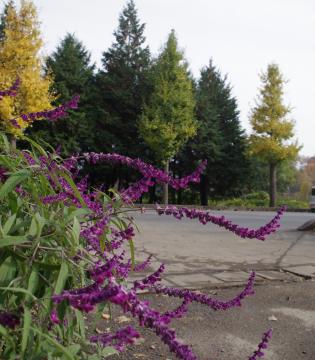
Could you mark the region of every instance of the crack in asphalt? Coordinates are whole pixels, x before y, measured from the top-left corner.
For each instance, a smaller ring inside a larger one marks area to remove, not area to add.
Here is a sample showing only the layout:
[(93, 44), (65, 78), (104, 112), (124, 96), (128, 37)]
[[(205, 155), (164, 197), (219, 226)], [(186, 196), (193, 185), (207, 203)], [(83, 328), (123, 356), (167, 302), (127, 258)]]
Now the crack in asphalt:
[(277, 258), (275, 263), (279, 268), (281, 267), (281, 263), (285, 257), (298, 243), (305, 235), (303, 232), (297, 239), (290, 244), (290, 245), (279, 258)]

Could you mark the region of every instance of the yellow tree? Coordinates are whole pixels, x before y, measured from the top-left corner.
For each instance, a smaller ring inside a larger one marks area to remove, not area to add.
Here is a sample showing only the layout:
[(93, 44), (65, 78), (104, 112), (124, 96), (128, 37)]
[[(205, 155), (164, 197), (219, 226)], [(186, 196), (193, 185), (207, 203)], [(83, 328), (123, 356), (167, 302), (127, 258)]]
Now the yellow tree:
[(290, 139), (294, 136), (294, 122), (286, 117), (290, 112), (290, 108), (283, 103), (283, 86), (285, 82), (277, 64), (269, 64), (266, 72), (261, 75), (262, 86), (256, 104), (251, 113), (250, 119), (253, 131), (250, 137), (250, 150), (252, 154), (257, 156), (268, 163), (270, 171), (270, 206), (273, 207), (276, 205), (277, 179), (276, 171), (279, 164), (283, 161), (296, 158), (300, 149), (296, 141), (290, 143)]
[[(44, 76), (42, 69), (42, 58), (40, 54), (40, 50), (42, 46), (42, 41), (40, 37), (39, 23), (35, 6), (31, 1), (22, 0), (18, 11), (15, 7), (12, 1), (6, 7), (4, 23), (4, 34), (3, 39), (0, 44), (0, 88), (7, 88), (11, 86), (18, 77), (20, 80), (20, 86), (15, 98), (9, 97), (3, 98), (0, 103), (0, 117), (7, 130), (16, 136), (22, 135), (24, 129), (31, 124), (31, 121), (25, 121), (18, 115), (35, 112), (45, 109), (50, 109), (53, 98), (49, 91), (51, 84), (51, 78), (48, 76)], [(20, 127), (13, 127), (11, 119), (15, 118)]]

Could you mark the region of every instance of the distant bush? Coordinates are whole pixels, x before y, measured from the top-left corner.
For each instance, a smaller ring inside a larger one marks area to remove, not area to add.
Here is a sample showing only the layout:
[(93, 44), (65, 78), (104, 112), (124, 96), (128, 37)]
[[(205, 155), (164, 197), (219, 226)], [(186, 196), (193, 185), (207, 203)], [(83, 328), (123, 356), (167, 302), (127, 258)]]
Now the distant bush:
[(309, 209), (309, 204), (307, 201), (292, 199), (279, 199), (277, 202), (278, 205), (285, 205), (289, 208), (298, 209)]
[(267, 192), (263, 191), (259, 191), (251, 193), (250, 193), (243, 196), (242, 198), (246, 200), (260, 200), (269, 201), (269, 194)]
[[(214, 208), (231, 208), (229, 207), (238, 208), (245, 208), (243, 209), (252, 208), (257, 208), (262, 207), (266, 208), (269, 207), (269, 196), (266, 192), (262, 191), (248, 194), (240, 198), (236, 198), (221, 200), (209, 200), (208, 206)], [(290, 209), (308, 209), (309, 207), (308, 202), (294, 199), (283, 198), (279, 198), (277, 202), (277, 206), (286, 205)]]

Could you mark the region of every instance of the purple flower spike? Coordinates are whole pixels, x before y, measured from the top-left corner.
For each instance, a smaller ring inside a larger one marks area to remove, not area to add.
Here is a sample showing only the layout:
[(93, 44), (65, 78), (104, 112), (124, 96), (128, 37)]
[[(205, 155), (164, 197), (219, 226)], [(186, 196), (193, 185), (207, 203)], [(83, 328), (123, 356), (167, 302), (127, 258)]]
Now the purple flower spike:
[(254, 294), (253, 288), (255, 277), (255, 272), (252, 272), (247, 282), (246, 286), (241, 293), (234, 298), (228, 301), (222, 301), (212, 298), (207, 295), (198, 293), (187, 289), (171, 288), (160, 286), (154, 286), (150, 288), (157, 293), (165, 294), (169, 296), (177, 297), (185, 299), (191, 302), (197, 302), (205, 305), (215, 310), (227, 310), (233, 307), (241, 306), (241, 301), (246, 297)]
[(73, 97), (70, 101), (62, 105), (50, 110), (29, 113), (27, 114), (22, 114), (19, 116), (10, 120), (11, 124), (16, 127), (20, 127), (17, 122), (18, 117), (23, 119), (23, 121), (30, 123), (36, 120), (45, 118), (49, 120), (54, 121), (58, 119), (67, 115), (67, 110), (73, 109), (77, 109), (79, 100), (79, 96), (78, 95)]
[(116, 332), (117, 333), (111, 334), (107, 334), (107, 333), (94, 336), (91, 337), (90, 340), (93, 343), (100, 343), (104, 346), (112, 346), (118, 350), (119, 351), (123, 351), (126, 345), (128, 344), (132, 344), (134, 343), (136, 339), (140, 337), (140, 335), (133, 327), (129, 326), (126, 327), (121, 329)]
[(257, 229), (251, 229), (234, 224), (223, 216), (217, 216), (211, 215), (208, 211), (204, 211), (196, 209), (189, 209), (184, 207), (178, 208), (175, 206), (168, 206), (163, 208), (157, 205), (156, 210), (159, 215), (173, 215), (176, 219), (180, 220), (184, 216), (190, 219), (198, 219), (201, 224), (205, 225), (208, 223), (212, 223), (221, 227), (223, 227), (227, 230), (230, 231), (243, 238), (247, 238), (251, 239), (255, 238), (259, 240), (265, 240), (266, 236), (276, 231), (280, 226), (280, 221), (282, 216), (286, 210), (286, 207), (284, 206), (280, 208), (275, 216), (270, 222), (263, 226)]
[(261, 351), (267, 349), (270, 338), (271, 340), (272, 334), (272, 329), (270, 329), (265, 333), (264, 334), (262, 338), (262, 341), (259, 343), (258, 348), (253, 354), (254, 355), (250, 356), (248, 360), (257, 360), (258, 358), (262, 358), (264, 355), (264, 351)]
[(17, 78), (11, 87), (5, 90), (0, 91), (0, 99), (1, 101), (3, 97), (8, 96), (12, 97), (16, 96), (18, 88), (19, 88), (20, 84), (20, 80), (21, 79)]
[(60, 324), (60, 322), (61, 322), (59, 318), (56, 310), (55, 309), (51, 312), (50, 317), (50, 319), (53, 324)]
[(0, 313), (0, 325), (13, 329), (20, 324), (20, 320), (18, 316), (15, 314), (10, 312), (2, 311)]
[(112, 153), (113, 154), (107, 153), (94, 153), (92, 152), (83, 154), (84, 159), (91, 164), (95, 164), (103, 162), (107, 162), (120, 164), (125, 165), (134, 169), (138, 171), (143, 175), (143, 179), (137, 183), (133, 185), (134, 189), (129, 188), (125, 191), (130, 198), (130, 193), (141, 191), (141, 187), (146, 187), (152, 186), (152, 179), (155, 179), (156, 182), (164, 183), (168, 183), (172, 187), (177, 190), (182, 188), (186, 188), (190, 182), (199, 182), (201, 173), (203, 172), (206, 166), (207, 162), (206, 160), (200, 163), (196, 170), (191, 174), (185, 177), (178, 179), (173, 178), (173, 177), (161, 170), (154, 167), (150, 164), (148, 164), (139, 159), (133, 159), (129, 157), (118, 154)]

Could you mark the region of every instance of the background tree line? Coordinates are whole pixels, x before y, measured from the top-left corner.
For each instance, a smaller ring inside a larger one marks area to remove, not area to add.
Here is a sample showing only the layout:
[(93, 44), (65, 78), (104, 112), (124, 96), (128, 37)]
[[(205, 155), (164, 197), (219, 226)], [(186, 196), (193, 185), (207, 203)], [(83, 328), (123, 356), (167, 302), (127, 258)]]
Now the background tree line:
[[(195, 79), (190, 72), (188, 64), (179, 46), (175, 31), (171, 31), (165, 44), (157, 56), (152, 56), (145, 40), (145, 25), (139, 20), (133, 0), (129, 0), (120, 14), (112, 45), (103, 52), (100, 69), (92, 63), (90, 53), (74, 34), (66, 34), (54, 52), (44, 60), (39, 53), (42, 44), (36, 10), (32, 2), (25, 0), (18, 6), (11, 0), (3, 8), (0, 25), (0, 83), (7, 86), (18, 74), (21, 79), (22, 88), (18, 109), (3, 100), (0, 104), (0, 115), (5, 122), (16, 114), (58, 105), (69, 100), (75, 93), (81, 96), (79, 111), (70, 112), (70, 116), (55, 123), (37, 122), (32, 126), (25, 125), (26, 132), (56, 147), (66, 156), (76, 152), (115, 152), (134, 157), (138, 157), (162, 167), (176, 176), (182, 176), (193, 169), (201, 159), (207, 159), (208, 165), (200, 183), (188, 194), (171, 192), (171, 201), (179, 203), (199, 200), (202, 205), (208, 205), (208, 199), (234, 197), (260, 190), (270, 190), (270, 205), (275, 206), (276, 180), (280, 191), (286, 191), (295, 186), (302, 177), (294, 166), (299, 148), (298, 144), (289, 142), (294, 134), (292, 121), (287, 119), (290, 109), (283, 105), (283, 88), (284, 80), (277, 65), (271, 64), (262, 76), (262, 87), (251, 117), (253, 132), (248, 138), (240, 124), (238, 105), (227, 76), (221, 72), (212, 59), (201, 70), (199, 78)], [(99, 166), (88, 169), (91, 183), (104, 183), (107, 188), (112, 186), (123, 187), (137, 178), (136, 174), (124, 168), (113, 169), (108, 166)], [(156, 201), (159, 196), (159, 189), (152, 189), (149, 201)], [(164, 201), (167, 202), (168, 189), (164, 188)]]

